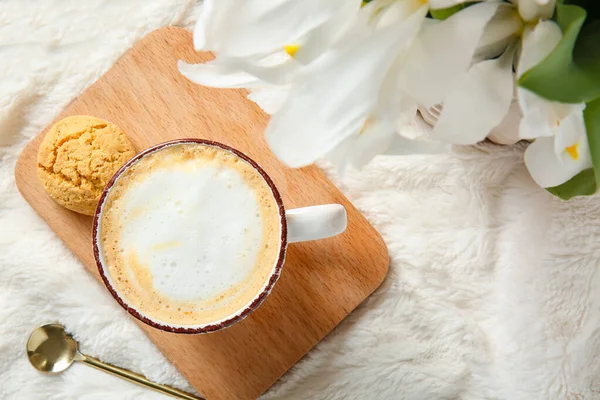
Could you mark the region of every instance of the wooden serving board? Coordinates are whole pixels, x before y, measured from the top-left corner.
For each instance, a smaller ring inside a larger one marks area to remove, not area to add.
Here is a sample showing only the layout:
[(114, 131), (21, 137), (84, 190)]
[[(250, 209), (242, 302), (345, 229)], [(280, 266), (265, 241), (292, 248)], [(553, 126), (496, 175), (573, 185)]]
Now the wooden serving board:
[[(205, 138), (236, 147), (258, 162), (270, 175), (281, 192), (286, 208), (338, 202), (348, 210), (348, 228), (344, 234), (325, 240), (290, 245), (282, 276), (265, 302), (245, 320), (225, 330), (203, 335), (181, 335), (162, 332), (138, 322), (150, 338), (198, 391), (209, 399), (251, 399), (259, 396), (380, 285), (388, 270), (388, 252), (380, 235), (325, 176), (318, 168), (288, 169), (277, 160), (265, 144), (262, 134), (269, 118), (255, 104), (247, 99), (245, 90), (217, 89), (196, 85), (179, 74), (176, 65), (178, 58), (190, 62), (202, 62), (213, 58), (209, 53), (199, 54), (193, 50), (191, 34), (180, 28), (162, 28), (148, 35), (123, 56), (109, 71), (70, 104), (55, 120), (77, 114), (89, 114), (114, 122), (127, 133), (139, 151), (163, 141), (187, 137)], [(57, 205), (46, 195), (36, 176), (37, 150), (47, 128), (24, 149), (16, 166), (16, 182), (23, 196), (82, 262), (95, 277), (99, 278), (93, 256), (91, 238), (92, 218), (69, 211)]]

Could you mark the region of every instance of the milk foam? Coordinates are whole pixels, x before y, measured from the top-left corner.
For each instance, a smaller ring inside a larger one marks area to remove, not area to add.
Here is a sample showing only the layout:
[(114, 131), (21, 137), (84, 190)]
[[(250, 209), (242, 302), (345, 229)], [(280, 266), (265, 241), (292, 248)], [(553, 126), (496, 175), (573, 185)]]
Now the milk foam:
[(224, 319), (248, 305), (265, 286), (278, 259), (281, 234), (278, 207), (268, 185), (252, 166), (228, 151), (200, 144), (178, 144), (158, 151), (143, 158), (122, 175), (110, 192), (104, 207), (100, 228), (101, 246), (112, 284), (127, 303), (149, 318), (166, 324), (185, 325), (199, 325)]

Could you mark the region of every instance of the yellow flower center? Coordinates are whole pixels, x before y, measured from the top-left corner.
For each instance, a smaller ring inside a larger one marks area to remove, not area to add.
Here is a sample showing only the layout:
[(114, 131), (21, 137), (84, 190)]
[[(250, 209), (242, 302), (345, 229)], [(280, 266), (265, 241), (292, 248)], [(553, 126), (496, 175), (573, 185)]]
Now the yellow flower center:
[(577, 160), (579, 159), (578, 148), (579, 143), (575, 143), (575, 144), (565, 147), (565, 152), (567, 152), (573, 160)]
[(292, 44), (288, 45), (285, 45), (284, 48), (285, 52), (291, 57), (293, 58), (297, 51), (299, 50), (300, 46), (297, 44)]

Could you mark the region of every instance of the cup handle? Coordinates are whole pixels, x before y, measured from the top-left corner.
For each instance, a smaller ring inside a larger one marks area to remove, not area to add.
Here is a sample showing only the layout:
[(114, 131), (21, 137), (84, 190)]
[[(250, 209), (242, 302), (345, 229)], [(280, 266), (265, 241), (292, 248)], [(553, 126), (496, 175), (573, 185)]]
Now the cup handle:
[(337, 235), (345, 231), (347, 224), (347, 214), (343, 205), (339, 204), (326, 204), (286, 210), (287, 230), (287, 235), (288, 243), (300, 242), (321, 239)]

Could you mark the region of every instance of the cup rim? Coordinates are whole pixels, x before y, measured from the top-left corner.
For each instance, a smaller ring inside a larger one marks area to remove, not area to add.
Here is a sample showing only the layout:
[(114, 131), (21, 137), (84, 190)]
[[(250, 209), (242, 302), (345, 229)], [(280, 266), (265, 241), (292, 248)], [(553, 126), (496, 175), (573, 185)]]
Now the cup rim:
[[(148, 325), (167, 332), (187, 334), (197, 334), (213, 332), (226, 328), (244, 319), (253, 311), (258, 308), (270, 293), (280, 276), (285, 260), (287, 245), (287, 222), (285, 216), (285, 210), (281, 196), (274, 183), (270, 177), (259, 164), (241, 151), (222, 143), (210, 140), (193, 138), (184, 138), (164, 142), (154, 145), (139, 153), (125, 163), (111, 178), (103, 190), (94, 214), (92, 230), (92, 242), (95, 262), (104, 284), (118, 304), (132, 316)], [(143, 315), (124, 301), (109, 281), (100, 258), (100, 252), (98, 244), (98, 227), (104, 203), (110, 191), (119, 177), (141, 158), (167, 147), (187, 143), (193, 143), (217, 147), (230, 152), (247, 162), (261, 175), (269, 187), (277, 204), (280, 218), (281, 234), (279, 255), (274, 268), (264, 289), (255, 296), (250, 304), (239, 310), (229, 318), (220, 322), (193, 327), (177, 326), (171, 326), (153, 320)]]

